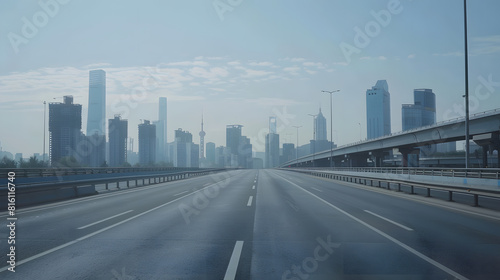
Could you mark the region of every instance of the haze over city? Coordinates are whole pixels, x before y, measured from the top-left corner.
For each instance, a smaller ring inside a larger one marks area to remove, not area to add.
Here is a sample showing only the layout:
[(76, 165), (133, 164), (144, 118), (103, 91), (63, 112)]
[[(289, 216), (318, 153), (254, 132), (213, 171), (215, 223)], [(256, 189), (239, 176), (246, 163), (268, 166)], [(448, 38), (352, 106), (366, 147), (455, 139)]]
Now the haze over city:
[[(184, 1), (153, 1), (146, 3), (123, 1), (119, 3), (92, 1), (61, 1), (46, 18), (36, 16), (48, 8), (35, 3), (3, 2), (0, 10), (1, 22), (0, 91), (3, 98), (0, 108), (0, 141), (3, 150), (28, 156), (42, 151), (43, 127), (43, 102), (62, 102), (63, 95), (73, 95), (75, 104), (83, 104), (82, 119), (84, 132), (87, 124), (89, 70), (100, 69), (106, 70), (107, 120), (118, 114), (129, 121), (129, 137), (137, 138), (137, 127), (141, 120), (156, 120), (158, 115), (158, 97), (168, 97), (167, 141), (173, 141), (174, 130), (181, 128), (192, 133), (194, 142), (198, 143), (202, 112), (204, 117), (205, 141), (225, 145), (225, 127), (230, 124), (243, 124), (242, 132), (252, 141), (254, 151), (264, 152), (264, 136), (268, 131), (268, 117), (277, 115), (280, 143), (296, 143), (296, 125), (302, 126), (299, 132), (299, 146), (313, 138), (312, 120), (307, 114), (317, 114), (320, 106), (327, 120), (328, 139), (330, 135), (330, 115), (329, 96), (321, 90), (341, 90), (333, 95), (333, 141), (341, 146), (367, 137), (365, 93), (379, 80), (386, 80), (391, 94), (391, 132), (401, 131), (401, 104), (413, 103), (413, 89), (430, 88), (436, 94), (437, 122), (463, 116), (464, 73), (463, 6), (458, 1), (336, 1), (304, 2), (274, 1), (270, 3), (243, 1), (233, 6), (218, 6), (215, 1), (194, 4)], [(469, 3), (469, 37), (471, 113), (495, 109), (500, 104), (499, 89), (500, 20), (495, 13), (500, 7), (496, 0)]]

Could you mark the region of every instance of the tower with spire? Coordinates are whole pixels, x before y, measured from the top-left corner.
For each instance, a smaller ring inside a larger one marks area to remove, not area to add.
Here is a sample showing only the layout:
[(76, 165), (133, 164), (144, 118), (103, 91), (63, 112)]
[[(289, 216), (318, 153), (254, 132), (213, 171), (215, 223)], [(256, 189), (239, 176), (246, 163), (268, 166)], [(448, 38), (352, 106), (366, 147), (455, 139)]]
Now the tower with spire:
[(203, 115), (202, 113), (201, 126), (201, 131), (199, 132), (200, 140), (200, 156), (199, 154), (200, 159), (204, 159), (205, 158), (204, 147), (205, 147), (204, 142), (204, 138), (206, 134), (204, 130)]

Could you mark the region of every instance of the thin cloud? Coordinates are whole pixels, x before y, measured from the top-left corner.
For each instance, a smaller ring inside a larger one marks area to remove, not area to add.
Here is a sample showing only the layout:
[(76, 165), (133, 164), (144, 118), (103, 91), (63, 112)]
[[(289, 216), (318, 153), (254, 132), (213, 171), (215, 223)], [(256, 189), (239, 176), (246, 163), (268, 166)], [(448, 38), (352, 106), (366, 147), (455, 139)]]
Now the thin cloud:
[(489, 36), (479, 37), (473, 38), (473, 44), (471, 44), (471, 51), (472, 55), (486, 55), (500, 52), (500, 35), (491, 35), (493, 36)]
[(462, 53), (464, 52), (457, 51), (453, 51), (455, 52), (439, 53), (435, 53), (432, 55), (437, 56), (441, 56), (446, 57), (451, 56), (455, 56), (457, 57), (465, 55)]

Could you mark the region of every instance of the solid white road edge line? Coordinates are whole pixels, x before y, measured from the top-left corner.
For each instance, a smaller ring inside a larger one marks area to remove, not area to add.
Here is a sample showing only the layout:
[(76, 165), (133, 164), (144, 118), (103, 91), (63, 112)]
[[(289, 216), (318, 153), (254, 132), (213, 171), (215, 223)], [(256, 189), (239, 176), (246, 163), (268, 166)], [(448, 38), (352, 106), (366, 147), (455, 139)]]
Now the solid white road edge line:
[(174, 196), (178, 196), (188, 192), (190, 191), (183, 191), (183, 192), (172, 195)]
[(237, 269), (239, 263), (240, 257), (241, 254), (244, 241), (236, 241), (235, 247), (234, 247), (232, 255), (225, 275), (224, 280), (234, 280), (236, 275)]
[(128, 213), (133, 211), (134, 210), (130, 210), (125, 212), (106, 218), (101, 220), (84, 226), (77, 228), (78, 229), (83, 229), (100, 223), (114, 218)]
[(413, 231), (413, 229), (405, 226), (394, 221), (377, 214), (374, 213), (368, 210), (363, 210), (366, 212), (372, 215), (384, 220), (402, 228), (408, 231)]
[(314, 197), (347, 216), (363, 225), (367, 227), (389, 240), (413, 254), (432, 265), (453, 276), (457, 279), (462, 280), (469, 280), (466, 277), (456, 272), (442, 264), (430, 258), (409, 246), (403, 243), (382, 231), (374, 227), (359, 219), (345, 211), (330, 203), (307, 190), (301, 187), (278, 174), (274, 173), (276, 175), (280, 177), (284, 180), (298, 188)]

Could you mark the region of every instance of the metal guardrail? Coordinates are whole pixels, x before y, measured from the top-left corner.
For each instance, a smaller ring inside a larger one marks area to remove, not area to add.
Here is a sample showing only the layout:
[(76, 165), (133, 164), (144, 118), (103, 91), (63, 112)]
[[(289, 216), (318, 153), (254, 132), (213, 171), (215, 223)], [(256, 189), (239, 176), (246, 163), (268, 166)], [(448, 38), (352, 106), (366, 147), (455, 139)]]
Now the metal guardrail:
[(48, 167), (46, 168), (0, 168), (0, 178), (7, 178), (9, 172), (15, 172), (16, 177), (47, 177), (56, 176), (79, 175), (100, 174), (123, 173), (146, 172), (154, 172), (177, 171), (191, 171), (204, 170), (199, 168), (170, 167), (113, 167), (115, 168), (107, 167), (100, 168), (90, 167), (81, 167), (77, 168), (63, 167)]
[[(62, 188), (71, 187), (76, 188), (82, 186), (94, 186), (102, 184), (106, 184), (106, 189), (109, 189), (109, 184), (116, 184), (117, 188), (118, 188), (120, 182), (127, 182), (127, 187), (129, 187), (131, 181), (135, 181), (135, 185), (138, 186), (140, 181), (142, 181), (142, 185), (147, 185), (152, 184), (151, 181), (153, 178), (153, 183), (160, 183), (178, 180), (190, 177), (203, 175), (222, 170), (205, 170), (197, 172), (191, 171), (148, 175), (130, 176), (107, 178), (93, 179), (70, 181), (53, 182), (24, 185), (16, 185), (16, 194), (58, 189)], [(0, 187), (0, 192), (7, 190), (7, 187)]]
[[(120, 189), (120, 183), (125, 182), (127, 187), (130, 187), (130, 183), (134, 181), (136, 187), (179, 180), (213, 173), (222, 171), (226, 169), (204, 169), (197, 171), (187, 171), (171, 173), (125, 176), (107, 178), (89, 179), (82, 180), (50, 182), (10, 186), (0, 186), (0, 198), (6, 197), (9, 192), (15, 193), (17, 205), (24, 206), (42, 203), (94, 194), (98, 193), (95, 189), (96, 185), (104, 184), (107, 191), (111, 184), (115, 184), (116, 189)], [(0, 205), (4, 206), (8, 199), (1, 199)], [(29, 197), (39, 197), (34, 203)], [(24, 194), (25, 201), (22, 200)], [(87, 190), (82, 192), (83, 188)], [(13, 187), (13, 189), (8, 189)]]
[(410, 190), (409, 194), (415, 194), (415, 188), (426, 189), (426, 197), (431, 197), (431, 190), (435, 190), (448, 192), (448, 201), (453, 201), (453, 193), (459, 193), (472, 196), (473, 200), (473, 206), (479, 206), (479, 197), (486, 197), (500, 199), (500, 192), (487, 191), (471, 188), (452, 187), (435, 183), (419, 183), (403, 180), (385, 179), (367, 176), (357, 176), (341, 174), (336, 174), (319, 170), (291, 169), (282, 169), (296, 172), (307, 173), (311, 175), (330, 179), (362, 184), (369, 186), (383, 188), (385, 183), (385, 189), (392, 190), (391, 185), (396, 185), (398, 193), (402, 191), (401, 186), (408, 186)]
[[(401, 168), (393, 167), (340, 167), (334, 168), (327, 167), (323, 168), (299, 168), (305, 170), (328, 171), (342, 171), (366, 173), (386, 173), (393, 174), (416, 175), (442, 176), (447, 177), (481, 178), (488, 179), (500, 179), (500, 168), (431, 168), (433, 167), (425, 168), (407, 168), (399, 167)], [(288, 168), (291, 170), (298, 170), (295, 168)]]

